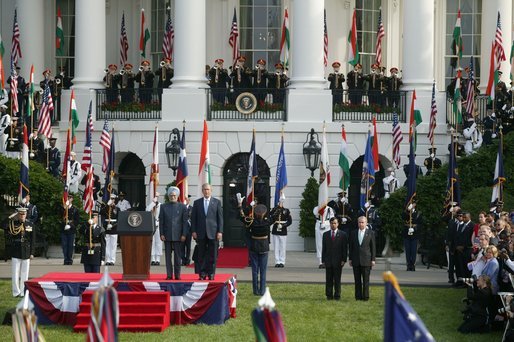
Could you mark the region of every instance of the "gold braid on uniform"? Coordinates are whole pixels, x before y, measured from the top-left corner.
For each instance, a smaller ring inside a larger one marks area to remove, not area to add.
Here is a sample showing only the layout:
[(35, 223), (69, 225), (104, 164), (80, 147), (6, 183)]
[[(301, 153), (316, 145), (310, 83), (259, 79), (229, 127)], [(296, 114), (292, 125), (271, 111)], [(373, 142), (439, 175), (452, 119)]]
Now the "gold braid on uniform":
[(253, 215), (246, 216), (241, 206), (240, 210), (240, 214), (243, 219), (244, 219), (246, 228), (248, 228), (252, 225), (253, 221), (254, 220)]
[(9, 231), (12, 236), (17, 235), (24, 232), (25, 231), (24, 222), (21, 222), (21, 223), (17, 228), (14, 224), (14, 220), (11, 220), (9, 223)]

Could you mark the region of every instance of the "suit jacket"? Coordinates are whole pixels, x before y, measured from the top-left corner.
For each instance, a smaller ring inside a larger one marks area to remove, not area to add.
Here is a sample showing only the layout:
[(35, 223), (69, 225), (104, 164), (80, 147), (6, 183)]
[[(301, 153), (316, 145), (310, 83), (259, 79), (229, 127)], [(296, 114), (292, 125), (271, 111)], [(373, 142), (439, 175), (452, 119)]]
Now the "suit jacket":
[(182, 235), (186, 237), (189, 229), (188, 222), (188, 214), (187, 207), (182, 203), (177, 202), (175, 203), (167, 202), (169, 203), (162, 204), (160, 209), (159, 216), (159, 226), (160, 236), (164, 235), (166, 241), (180, 241)]
[(366, 228), (364, 237), (361, 245), (359, 245), (358, 234), (359, 229), (351, 231), (350, 235), (349, 244), (349, 259), (352, 263), (352, 267), (359, 266), (372, 266), (372, 261), (375, 261), (376, 255), (376, 248), (375, 237), (374, 233), (370, 228)]
[(455, 238), (455, 246), (463, 246), (467, 248), (468, 248), (472, 247), (471, 238), (473, 232), (474, 224), (473, 222), (469, 221), (468, 222), (468, 223), (461, 222), (461, 224), (456, 227)]
[(192, 233), (196, 232), (198, 239), (216, 239), (216, 233), (223, 233), (223, 214), (221, 205), (221, 201), (211, 196), (207, 213), (206, 216), (204, 209), (204, 197), (198, 199), (194, 202), (191, 217), (191, 231)]
[(335, 232), (335, 237), (332, 241), (332, 231), (331, 229), (323, 234), (322, 243), (322, 261), (327, 268), (332, 267), (340, 267), (342, 261), (346, 262), (348, 252), (347, 248), (348, 244), (348, 238), (345, 232), (341, 230), (337, 229)]

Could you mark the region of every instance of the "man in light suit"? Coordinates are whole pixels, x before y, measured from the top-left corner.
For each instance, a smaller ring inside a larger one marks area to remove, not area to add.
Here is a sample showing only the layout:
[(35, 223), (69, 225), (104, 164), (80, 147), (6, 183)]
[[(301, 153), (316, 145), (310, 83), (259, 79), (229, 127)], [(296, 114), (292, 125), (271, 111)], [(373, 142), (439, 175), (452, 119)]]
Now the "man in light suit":
[(342, 269), (347, 260), (347, 249), (348, 241), (347, 234), (343, 231), (338, 229), (339, 225), (339, 220), (335, 217), (330, 218), (330, 230), (324, 233), (322, 243), (322, 261), (325, 267), (326, 273), (326, 284), (325, 284), (327, 300), (340, 300), (341, 292), (341, 277)]
[[(188, 222), (188, 214), (186, 206), (182, 203), (178, 202), (178, 198), (180, 191), (177, 187), (171, 186), (167, 191), (169, 202), (161, 206), (159, 217), (159, 223), (160, 239), (164, 242), (165, 250), (166, 267), (167, 275), (167, 280), (173, 279), (172, 270), (176, 280), (180, 280), (181, 266), (182, 262), (181, 247), (181, 242), (185, 241), (185, 238), (188, 232), (189, 227)], [(173, 265), (171, 259), (172, 248), (174, 251)]]
[(203, 280), (207, 278), (210, 280), (214, 279), (217, 258), (218, 244), (222, 239), (223, 231), (223, 214), (220, 200), (216, 199), (211, 196), (211, 188), (210, 184), (206, 183), (202, 185), (203, 197), (195, 201), (193, 207), (191, 217), (191, 226), (192, 238), (198, 243), (198, 258), (200, 266), (200, 279)]
[(374, 232), (367, 227), (368, 222), (365, 216), (358, 217), (358, 229), (351, 231), (349, 242), (349, 259), (350, 265), (353, 269), (355, 284), (355, 296), (356, 300), (362, 300), (367, 301), (369, 298), (369, 280), (371, 268), (375, 266), (376, 248)]

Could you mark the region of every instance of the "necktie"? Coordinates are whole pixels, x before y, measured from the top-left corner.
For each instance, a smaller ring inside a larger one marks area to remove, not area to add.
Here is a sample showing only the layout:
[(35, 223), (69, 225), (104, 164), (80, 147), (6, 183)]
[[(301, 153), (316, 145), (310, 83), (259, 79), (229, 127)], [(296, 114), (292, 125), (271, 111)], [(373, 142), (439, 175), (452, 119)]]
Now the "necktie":
[(206, 216), (207, 214), (209, 203), (209, 199), (205, 199), (204, 204), (204, 210)]
[(361, 245), (363, 240), (364, 232), (365, 231), (361, 230), (363, 231), (359, 230), (359, 234), (358, 237), (359, 241), (359, 245)]
[(336, 240), (335, 239), (335, 231), (332, 231), (332, 241)]

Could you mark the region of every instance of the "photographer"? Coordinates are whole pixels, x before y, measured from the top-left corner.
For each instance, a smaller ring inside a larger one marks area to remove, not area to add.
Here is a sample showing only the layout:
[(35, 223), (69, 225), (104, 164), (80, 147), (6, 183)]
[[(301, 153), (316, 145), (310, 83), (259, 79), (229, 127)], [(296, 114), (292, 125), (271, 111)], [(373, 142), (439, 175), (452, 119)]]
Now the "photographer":
[(468, 333), (479, 333), (487, 331), (489, 324), (489, 319), (488, 309), (493, 300), (491, 279), (486, 275), (482, 275), (473, 283), (472, 288), (468, 293), (468, 297), (471, 301), (471, 303), (464, 312), (464, 321), (458, 329), (459, 332), (467, 334)]

